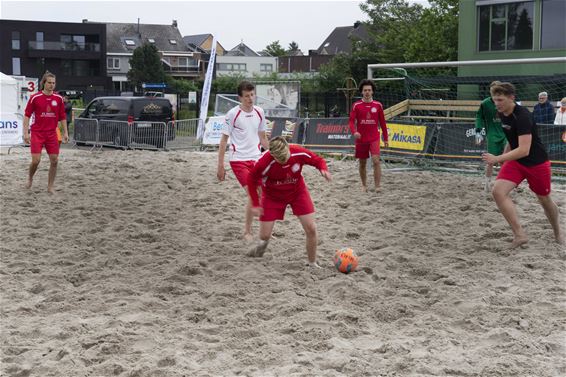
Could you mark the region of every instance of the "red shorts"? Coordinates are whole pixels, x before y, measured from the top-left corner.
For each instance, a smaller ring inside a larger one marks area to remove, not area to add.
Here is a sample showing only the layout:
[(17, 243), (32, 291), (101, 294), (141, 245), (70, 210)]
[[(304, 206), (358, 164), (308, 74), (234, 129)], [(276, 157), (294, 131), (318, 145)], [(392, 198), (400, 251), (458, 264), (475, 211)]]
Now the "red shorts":
[(362, 159), (366, 159), (372, 156), (379, 156), (380, 152), (380, 142), (381, 141), (377, 140), (373, 142), (361, 143), (355, 143), (355, 158)]
[(278, 201), (268, 197), (264, 194), (262, 197), (262, 203), (263, 213), (260, 217), (259, 221), (268, 221), (283, 220), (286, 208), (290, 205), (295, 216), (301, 216), (313, 213), (315, 212), (314, 205), (307, 189), (306, 188), (300, 192), (289, 202)]
[(41, 154), (44, 145), (48, 154), (59, 154), (59, 142), (56, 131), (54, 130), (51, 132), (47, 132), (35, 131), (37, 132), (32, 131), (31, 134), (30, 148), (32, 154)]
[[(246, 187), (248, 178), (256, 162), (252, 160), (248, 161), (230, 161), (230, 165), (235, 176), (242, 187)], [(262, 181), (258, 181), (258, 185), (260, 185)]]
[(550, 194), (551, 190), (551, 165), (549, 161), (533, 166), (525, 166), (514, 160), (505, 162), (502, 166), (496, 179), (503, 179), (513, 182), (518, 186), (522, 181), (526, 179), (529, 185), (529, 188), (536, 194), (540, 196), (546, 196)]

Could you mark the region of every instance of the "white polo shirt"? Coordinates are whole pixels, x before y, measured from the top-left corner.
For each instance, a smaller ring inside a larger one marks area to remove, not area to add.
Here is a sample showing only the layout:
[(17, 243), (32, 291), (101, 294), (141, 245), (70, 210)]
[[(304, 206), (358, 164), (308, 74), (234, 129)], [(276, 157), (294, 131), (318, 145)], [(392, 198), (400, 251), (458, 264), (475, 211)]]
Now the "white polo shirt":
[(261, 148), (258, 132), (265, 131), (266, 127), (265, 115), (263, 111), (260, 107), (254, 106), (252, 112), (246, 112), (239, 107), (241, 106), (236, 106), (227, 113), (221, 134), (228, 135), (230, 139), (229, 158), (230, 161), (257, 161), (261, 155), (260, 146)]

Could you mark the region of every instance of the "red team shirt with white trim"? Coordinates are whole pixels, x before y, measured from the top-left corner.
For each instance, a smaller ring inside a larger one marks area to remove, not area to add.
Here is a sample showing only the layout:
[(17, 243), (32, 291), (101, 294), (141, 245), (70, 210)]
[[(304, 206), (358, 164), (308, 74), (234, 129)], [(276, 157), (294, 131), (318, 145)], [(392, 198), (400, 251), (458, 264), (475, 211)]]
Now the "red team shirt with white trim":
[(260, 107), (254, 106), (252, 112), (245, 112), (240, 106), (236, 106), (227, 113), (223, 127), (222, 134), (229, 136), (230, 140), (229, 157), (229, 161), (256, 161), (261, 155), (260, 146), (261, 148), (258, 132), (265, 131), (266, 127), (265, 115), (263, 111)]
[(305, 165), (310, 165), (315, 167), (319, 170), (327, 170), (327, 166), (325, 160), (312, 152), (297, 145), (290, 145), (291, 156), (285, 164), (279, 164), (268, 151), (257, 161), (248, 178), (248, 190), (254, 207), (260, 207), (259, 199), (257, 191), (258, 182), (261, 178), (262, 186), (262, 193), (271, 199), (280, 202), (291, 202), (296, 195), (307, 189), (302, 174), (302, 167)]
[(34, 114), (34, 121), (32, 125), (32, 132), (55, 132), (59, 121), (66, 119), (64, 104), (63, 99), (60, 95), (54, 93), (50, 95), (46, 95), (41, 91), (31, 96), (26, 106), (25, 115), (29, 118)]
[(357, 143), (370, 143), (379, 140), (379, 127), (381, 128), (383, 135), (383, 140), (388, 141), (387, 127), (385, 119), (382, 105), (380, 102), (373, 100), (370, 102), (365, 102), (361, 99), (353, 104), (349, 120), (349, 126), (353, 135), (356, 131), (361, 134), (361, 138), (356, 140)]

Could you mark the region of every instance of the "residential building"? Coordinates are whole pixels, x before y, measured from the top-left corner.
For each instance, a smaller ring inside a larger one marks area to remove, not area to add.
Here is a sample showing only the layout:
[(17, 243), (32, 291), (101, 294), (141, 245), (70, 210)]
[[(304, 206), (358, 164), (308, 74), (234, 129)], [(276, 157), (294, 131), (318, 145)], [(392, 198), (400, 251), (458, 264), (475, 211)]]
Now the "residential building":
[(328, 36), (319, 47), (316, 52), (320, 55), (336, 55), (340, 53), (351, 54), (353, 49), (353, 44), (359, 41), (367, 40), (369, 37), (367, 29), (364, 23), (358, 21), (351, 26), (336, 27)]
[(127, 74), (130, 68), (129, 61), (133, 55), (134, 50), (146, 43), (154, 45), (158, 49), (166, 73), (176, 78), (194, 79), (203, 77), (205, 72), (205, 66), (202, 52), (189, 49), (185, 43), (177, 27), (177, 22), (173, 21), (172, 25), (165, 25), (126, 23), (106, 23), (107, 65), (108, 74), (112, 79), (114, 89), (121, 90), (131, 89), (128, 83)]
[[(199, 34), (197, 35), (193, 35), (183, 36), (183, 40), (187, 46), (191, 49), (200, 49), (206, 52), (210, 53), (212, 45), (213, 39), (213, 34)], [(224, 47), (217, 41), (216, 44), (216, 55), (224, 55), (225, 51)]]
[(289, 75), (293, 73), (308, 73), (310, 74), (318, 72), (321, 65), (329, 62), (333, 59), (334, 55), (321, 55), (317, 54), (316, 50), (310, 50), (308, 56), (300, 56), (292, 55), (279, 57), (279, 73), (282, 75)]
[(249, 78), (259, 76), (268, 76), (278, 71), (278, 58), (270, 56), (262, 56), (254, 51), (242, 42), (229, 51), (226, 51), (224, 55), (216, 57), (216, 72), (217, 76), (242, 75)]
[(57, 89), (64, 90), (110, 89), (111, 83), (107, 76), (106, 65), (106, 28), (104, 24), (91, 24), (59, 22), (0, 20), (0, 69), (4, 74), (26, 76), (40, 79), (47, 69), (57, 76)]

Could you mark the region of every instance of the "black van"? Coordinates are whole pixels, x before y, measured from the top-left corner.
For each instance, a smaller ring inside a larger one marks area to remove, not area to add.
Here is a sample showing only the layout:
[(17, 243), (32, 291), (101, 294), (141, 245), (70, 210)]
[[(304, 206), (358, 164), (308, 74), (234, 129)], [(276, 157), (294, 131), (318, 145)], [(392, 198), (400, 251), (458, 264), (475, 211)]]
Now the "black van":
[[(155, 97), (97, 97), (88, 104), (79, 118), (98, 120), (99, 130), (98, 140), (102, 142), (110, 142), (117, 146), (127, 147), (132, 143), (149, 144), (161, 148), (165, 145), (166, 141), (175, 139), (174, 118), (172, 105), (168, 99)], [(74, 137), (77, 142), (91, 141), (94, 135), (86, 135), (88, 127), (81, 127), (80, 119), (76, 119)]]

